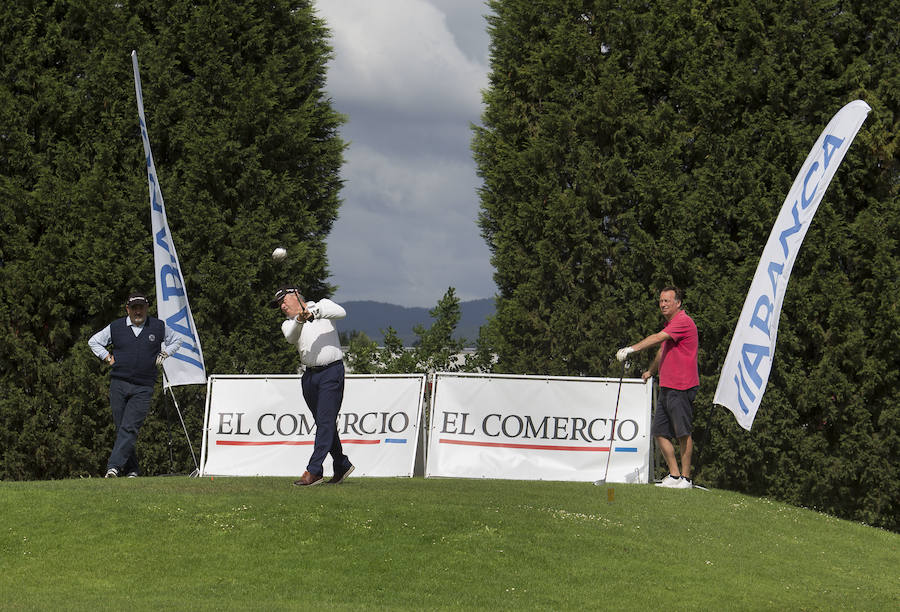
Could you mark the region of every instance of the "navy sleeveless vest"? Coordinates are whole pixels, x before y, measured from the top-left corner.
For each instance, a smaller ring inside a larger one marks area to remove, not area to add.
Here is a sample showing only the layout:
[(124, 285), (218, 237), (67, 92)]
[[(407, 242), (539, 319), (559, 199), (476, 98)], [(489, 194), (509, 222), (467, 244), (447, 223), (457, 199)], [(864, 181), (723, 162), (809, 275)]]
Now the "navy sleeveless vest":
[(111, 377), (127, 381), (135, 385), (154, 386), (157, 378), (157, 371), (155, 360), (161, 349), (165, 333), (165, 324), (159, 319), (148, 316), (139, 335), (135, 336), (132, 329), (128, 327), (125, 316), (110, 323), (111, 338), (115, 361), (112, 367)]

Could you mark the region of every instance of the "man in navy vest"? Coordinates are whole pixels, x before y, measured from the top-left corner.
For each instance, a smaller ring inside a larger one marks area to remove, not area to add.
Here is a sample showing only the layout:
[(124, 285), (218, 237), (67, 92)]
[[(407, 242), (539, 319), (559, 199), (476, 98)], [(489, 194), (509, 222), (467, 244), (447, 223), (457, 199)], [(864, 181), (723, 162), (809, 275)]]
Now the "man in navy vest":
[[(90, 338), (89, 345), (94, 354), (111, 365), (110, 402), (113, 419), (116, 429), (116, 439), (108, 461), (106, 474), (107, 478), (123, 475), (134, 477), (139, 475), (136, 445), (138, 433), (149, 411), (157, 376), (157, 370), (165, 359), (180, 348), (182, 339), (160, 319), (148, 316), (148, 301), (144, 294), (139, 292), (130, 294), (125, 305), (127, 316), (116, 320)], [(114, 354), (107, 349), (111, 344)]]

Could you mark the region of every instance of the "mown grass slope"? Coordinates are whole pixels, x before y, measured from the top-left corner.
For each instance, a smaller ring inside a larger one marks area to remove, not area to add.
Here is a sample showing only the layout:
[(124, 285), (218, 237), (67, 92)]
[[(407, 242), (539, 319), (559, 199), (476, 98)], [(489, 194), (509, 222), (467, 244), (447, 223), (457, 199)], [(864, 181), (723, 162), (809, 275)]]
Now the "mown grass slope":
[(900, 535), (770, 501), (724, 491), (666, 490), (646, 485), (595, 486), (583, 483), (417, 479), (350, 479), (343, 485), (297, 489), (285, 478), (158, 478), (0, 483), (0, 510), (4, 525), (0, 539), (0, 607), (7, 609), (266, 609), (411, 610), (438, 609), (641, 610), (661, 606), (703, 610), (884, 610), (900, 608)]

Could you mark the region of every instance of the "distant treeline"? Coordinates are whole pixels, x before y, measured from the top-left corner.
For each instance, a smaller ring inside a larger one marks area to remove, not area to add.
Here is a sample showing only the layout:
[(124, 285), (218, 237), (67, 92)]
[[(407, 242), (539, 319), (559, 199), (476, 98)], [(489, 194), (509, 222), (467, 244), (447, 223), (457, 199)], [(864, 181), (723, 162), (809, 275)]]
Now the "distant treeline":
[[(429, 327), (433, 321), (429, 308), (407, 307), (374, 301), (347, 301), (340, 304), (347, 310), (347, 317), (340, 322), (340, 331), (345, 345), (349, 344), (349, 337), (355, 332), (362, 332), (378, 344), (383, 344), (384, 334), (391, 326), (405, 346), (411, 346), (419, 340), (413, 329), (418, 325)], [(487, 318), (494, 314), (494, 301), (492, 298), (459, 302), (460, 319), (453, 333), (454, 338), (464, 340), (465, 347), (474, 347), (481, 327), (487, 323)]]

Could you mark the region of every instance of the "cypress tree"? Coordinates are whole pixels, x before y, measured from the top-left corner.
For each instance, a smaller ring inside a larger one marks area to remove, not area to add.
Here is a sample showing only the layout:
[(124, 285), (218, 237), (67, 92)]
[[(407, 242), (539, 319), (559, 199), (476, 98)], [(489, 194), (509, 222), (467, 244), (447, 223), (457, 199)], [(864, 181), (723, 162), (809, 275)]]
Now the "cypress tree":
[[(494, 370), (527, 373), (613, 375), (615, 350), (662, 328), (655, 300), (661, 287), (672, 282), (686, 290), (685, 308), (700, 328), (701, 391), (695, 404), (695, 436), (711, 431), (698, 476), (710, 484), (768, 495), (896, 529), (900, 487), (896, 340), (900, 314), (892, 302), (900, 279), (897, 138), (900, 113), (900, 29), (896, 4), (826, 0), (810, 3), (761, 3), (750, 0), (704, 3), (688, 0), (642, 3), (563, 0), (495, 0), (490, 2), (491, 70), (481, 127), (476, 126), (473, 149), (483, 183), (480, 226), (490, 248), (498, 287), (497, 314), (481, 337), (500, 358)], [(797, 260), (784, 303), (772, 375), (752, 432), (744, 432), (712, 397), (734, 326), (769, 232), (795, 174), (830, 117), (847, 102), (861, 97), (873, 108), (823, 200)]]
[[(311, 300), (329, 295), (325, 240), (337, 213), (343, 144), (337, 132), (342, 120), (323, 93), (329, 50), (325, 25), (314, 15), (310, 2), (127, 2), (54, 2), (6, 3), (0, 11), (0, 371), (0, 478), (45, 478), (98, 473), (114, 438), (107, 400), (108, 375), (85, 344), (89, 336), (123, 314), (123, 300), (132, 289), (151, 293), (151, 314), (155, 314), (153, 259), (146, 168), (138, 124), (130, 52), (138, 51), (149, 136), (175, 242), (209, 373), (294, 372), (297, 355), (280, 335), (278, 316), (266, 306), (277, 285), (296, 282)], [(164, 399), (158, 394), (138, 445), (148, 472), (169, 471)], [(176, 387), (195, 449), (199, 450), (205, 388)], [(178, 470), (192, 466), (177, 420)], [(289, 249), (288, 262), (276, 266), (268, 255), (277, 244)]]

